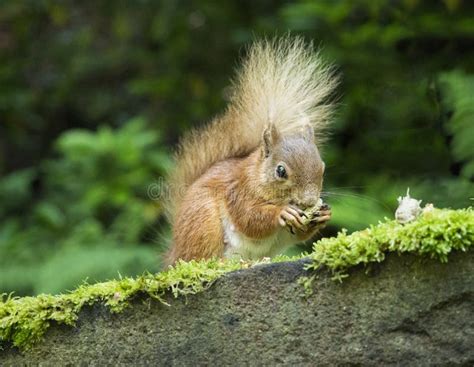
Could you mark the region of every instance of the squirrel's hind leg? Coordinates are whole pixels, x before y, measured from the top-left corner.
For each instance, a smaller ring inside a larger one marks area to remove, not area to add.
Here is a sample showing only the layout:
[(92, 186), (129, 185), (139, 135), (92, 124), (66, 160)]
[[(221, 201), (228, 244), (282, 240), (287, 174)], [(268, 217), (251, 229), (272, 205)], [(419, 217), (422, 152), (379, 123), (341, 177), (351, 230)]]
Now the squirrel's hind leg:
[(220, 214), (220, 209), (215, 199), (207, 189), (202, 187), (191, 187), (187, 193), (177, 214), (175, 220), (173, 227), (173, 241), (167, 257), (166, 263), (169, 265), (175, 263), (179, 258), (188, 261), (194, 259), (204, 259), (223, 256), (224, 246), (223, 232)]

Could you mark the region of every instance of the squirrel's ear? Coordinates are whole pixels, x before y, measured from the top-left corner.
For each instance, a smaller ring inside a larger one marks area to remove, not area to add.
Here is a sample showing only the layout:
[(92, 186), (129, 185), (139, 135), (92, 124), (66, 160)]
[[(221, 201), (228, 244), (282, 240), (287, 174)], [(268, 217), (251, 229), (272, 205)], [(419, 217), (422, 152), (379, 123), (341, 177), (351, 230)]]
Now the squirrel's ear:
[(270, 154), (274, 145), (277, 143), (280, 138), (279, 132), (274, 124), (270, 123), (266, 128), (264, 131), (263, 136), (263, 153), (264, 157), (268, 157)]

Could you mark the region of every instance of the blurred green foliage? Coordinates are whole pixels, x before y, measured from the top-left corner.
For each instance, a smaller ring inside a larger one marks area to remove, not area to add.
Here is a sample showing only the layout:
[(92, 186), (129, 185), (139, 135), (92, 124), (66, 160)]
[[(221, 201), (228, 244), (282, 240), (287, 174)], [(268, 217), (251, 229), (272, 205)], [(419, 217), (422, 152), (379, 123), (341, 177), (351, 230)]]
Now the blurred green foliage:
[(331, 234), (342, 227), (355, 231), (394, 213), (396, 198), (410, 188), (411, 195), (441, 207), (465, 207), (473, 204), (474, 190), (474, 3), (460, 0), (423, 1), (419, 0), (364, 0), (228, 1), (141, 0), (137, 2), (24, 0), (0, 3), (0, 292), (15, 290), (20, 294), (58, 291), (71, 288), (88, 277), (90, 281), (157, 270), (159, 266), (158, 250), (165, 241), (156, 232), (164, 233), (159, 203), (148, 196), (147, 189), (158, 181), (170, 164), (168, 151), (185, 129), (206, 122), (224, 107), (230, 78), (245, 45), (254, 38), (288, 32), (301, 34), (321, 47), (323, 57), (336, 65), (343, 79), (338, 93), (340, 103), (332, 138), (323, 151), (327, 166), (326, 199), (333, 207), (334, 218), (326, 234)]
[[(159, 263), (156, 251), (148, 244), (155, 237), (153, 228), (161, 211), (157, 201), (151, 200), (147, 188), (157, 180), (169, 164), (169, 158), (159, 146), (159, 138), (157, 130), (150, 130), (142, 119), (135, 119), (116, 130), (100, 126), (96, 132), (81, 130), (70, 130), (61, 135), (55, 145), (57, 156), (43, 161), (36, 170), (26, 169), (13, 172), (0, 181), (0, 196), (2, 204), (2, 223), (0, 227), (0, 265), (2, 272), (0, 279), (0, 288), (8, 290), (18, 289), (24, 292), (57, 292), (73, 286), (88, 277), (92, 280), (117, 277), (119, 271), (125, 275), (157, 270)], [(33, 178), (41, 178), (41, 188), (38, 193), (31, 189)]]
[(460, 168), (460, 175), (464, 178), (472, 181), (474, 178), (474, 81), (474, 75), (468, 75), (462, 72), (456, 71), (441, 74), (439, 78), (444, 93), (441, 102), (448, 117), (445, 126), (452, 139), (451, 149), (453, 158), (463, 163)]

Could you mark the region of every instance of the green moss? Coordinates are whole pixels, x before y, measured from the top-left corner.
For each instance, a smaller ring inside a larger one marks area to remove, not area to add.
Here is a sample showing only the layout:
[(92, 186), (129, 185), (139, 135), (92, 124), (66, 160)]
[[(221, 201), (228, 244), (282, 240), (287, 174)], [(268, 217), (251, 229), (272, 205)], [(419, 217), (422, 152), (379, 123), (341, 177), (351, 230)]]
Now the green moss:
[(313, 275), (309, 276), (301, 276), (298, 280), (298, 284), (303, 287), (304, 291), (303, 297), (308, 297), (312, 295), (314, 291), (313, 286), (313, 282), (315, 279), (316, 275)]
[[(144, 294), (165, 303), (164, 295), (168, 292), (175, 297), (201, 292), (207, 288), (218, 278), (225, 273), (255, 265), (248, 262), (208, 260), (202, 261), (181, 262), (174, 267), (155, 275), (149, 274), (134, 278), (127, 278), (90, 285), (86, 284), (67, 294), (53, 296), (44, 294), (36, 297), (15, 297), (3, 295), (0, 300), (0, 341), (11, 342), (18, 347), (27, 348), (40, 339), (53, 321), (74, 326), (82, 306), (102, 303), (108, 306), (112, 312), (118, 312), (128, 305), (131, 299), (138, 294)], [(471, 208), (463, 210), (435, 210), (424, 215), (416, 221), (403, 226), (391, 220), (350, 235), (343, 231), (335, 238), (324, 239), (314, 244), (314, 251), (308, 255), (312, 261), (308, 266), (308, 270), (325, 266), (331, 269), (338, 280), (344, 277), (348, 268), (357, 264), (383, 261), (386, 253), (390, 251), (424, 254), (446, 261), (449, 253), (454, 250), (465, 250), (474, 247), (474, 212)], [(312, 277), (303, 277), (300, 282), (309, 293)], [(292, 257), (280, 256), (273, 259), (272, 262), (295, 260), (302, 256)]]
[(89, 285), (85, 284), (69, 294), (64, 294), (55, 296), (43, 294), (35, 297), (13, 297), (4, 295), (0, 301), (0, 341), (11, 341), (15, 346), (27, 348), (40, 339), (52, 321), (74, 325), (82, 306), (101, 302), (109, 306), (112, 312), (118, 312), (128, 305), (130, 299), (139, 293), (144, 293), (164, 303), (164, 292), (169, 292), (175, 297), (199, 292), (207, 288), (219, 277), (224, 273), (250, 266), (245, 262), (209, 260), (210, 261), (201, 261), (181, 262), (175, 267), (155, 275), (147, 274), (134, 279), (127, 278)]
[(416, 221), (403, 225), (391, 220), (358, 232), (349, 235), (343, 230), (337, 237), (323, 239), (314, 244), (313, 251), (309, 256), (313, 260), (307, 269), (315, 269), (324, 265), (332, 270), (336, 279), (341, 279), (347, 275), (346, 270), (350, 267), (360, 264), (383, 261), (387, 252), (410, 253), (430, 256), (446, 263), (448, 254), (454, 250), (465, 251), (474, 247), (474, 212), (471, 208), (459, 210), (445, 210), (435, 209), (420, 216)]

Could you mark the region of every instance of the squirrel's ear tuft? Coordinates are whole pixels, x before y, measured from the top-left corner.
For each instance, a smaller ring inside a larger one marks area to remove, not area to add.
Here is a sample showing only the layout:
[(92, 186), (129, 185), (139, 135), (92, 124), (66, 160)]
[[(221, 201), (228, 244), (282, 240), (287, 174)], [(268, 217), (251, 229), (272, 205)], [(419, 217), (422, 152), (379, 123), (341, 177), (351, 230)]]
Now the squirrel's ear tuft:
[(266, 128), (264, 131), (263, 136), (263, 153), (264, 157), (268, 157), (270, 154), (274, 145), (279, 141), (280, 137), (280, 135), (276, 127), (273, 123), (270, 123)]

